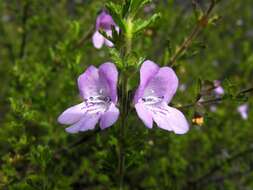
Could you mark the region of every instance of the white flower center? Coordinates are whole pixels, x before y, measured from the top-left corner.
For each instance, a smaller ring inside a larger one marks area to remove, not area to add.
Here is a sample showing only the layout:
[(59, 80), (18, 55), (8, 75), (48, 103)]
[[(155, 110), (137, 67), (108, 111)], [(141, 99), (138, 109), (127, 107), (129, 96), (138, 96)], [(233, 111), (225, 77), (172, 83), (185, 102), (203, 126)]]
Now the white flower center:
[(158, 114), (167, 115), (169, 114), (169, 110), (162, 104), (165, 103), (163, 99), (164, 99), (164, 97), (148, 96), (142, 98), (138, 101), (140, 101), (145, 105), (147, 109), (151, 111), (152, 113), (156, 115)]
[(111, 101), (110, 97), (107, 97), (102, 95), (98, 95), (96, 96), (92, 96), (84, 100), (84, 102), (85, 106), (81, 109), (83, 109), (85, 113), (92, 114), (99, 114), (104, 113), (108, 110), (111, 103)]
[(142, 103), (144, 103), (146, 105), (156, 104), (162, 102), (164, 97), (149, 96), (147, 96), (142, 98), (141, 99)]

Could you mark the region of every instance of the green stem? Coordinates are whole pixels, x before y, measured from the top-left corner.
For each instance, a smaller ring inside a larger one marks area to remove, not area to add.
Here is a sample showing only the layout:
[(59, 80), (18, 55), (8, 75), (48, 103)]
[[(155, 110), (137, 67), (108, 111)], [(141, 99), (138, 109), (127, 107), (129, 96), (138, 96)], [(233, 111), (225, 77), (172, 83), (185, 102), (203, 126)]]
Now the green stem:
[(128, 88), (127, 90), (128, 82), (128, 77), (126, 71), (128, 64), (127, 56), (131, 53), (132, 39), (132, 27), (131, 22), (129, 22), (128, 29), (129, 29), (126, 36), (125, 41), (126, 45), (125, 50), (123, 54), (124, 68), (121, 74), (121, 96), (122, 94), (121, 101), (121, 120), (119, 144), (119, 189), (122, 190), (124, 189), (124, 182), (125, 162), (125, 147), (124, 149), (125, 141), (124, 139), (125, 135), (125, 129), (127, 126), (127, 118), (129, 106), (128, 99)]
[(122, 115), (121, 120), (120, 133), (120, 137), (119, 158), (119, 183), (120, 181), (119, 188), (121, 190), (123, 190), (124, 180), (124, 173), (125, 167), (124, 169), (125, 161), (125, 152), (124, 147), (125, 141), (124, 143), (125, 128), (127, 124), (126, 120), (127, 116), (128, 102), (127, 81), (127, 78), (123, 72), (122, 77), (122, 87), (121, 92), (122, 90), (121, 108), (121, 113)]

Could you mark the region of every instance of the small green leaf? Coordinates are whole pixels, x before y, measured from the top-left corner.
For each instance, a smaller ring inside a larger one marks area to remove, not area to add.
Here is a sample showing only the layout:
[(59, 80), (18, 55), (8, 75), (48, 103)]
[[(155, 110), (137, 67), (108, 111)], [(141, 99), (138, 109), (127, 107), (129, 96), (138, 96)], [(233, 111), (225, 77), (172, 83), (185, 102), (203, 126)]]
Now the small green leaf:
[(148, 27), (152, 24), (156, 22), (158, 18), (159, 19), (161, 16), (161, 14), (159, 13), (154, 14), (151, 18), (147, 19), (149, 20), (145, 20), (137, 19), (134, 23), (134, 33), (138, 33), (142, 31)]
[(121, 6), (111, 2), (110, 2), (106, 4), (106, 7), (113, 18), (115, 23), (119, 26), (122, 31), (125, 31), (125, 23), (122, 17), (121, 17), (122, 15), (121, 14), (122, 10), (121, 12)]

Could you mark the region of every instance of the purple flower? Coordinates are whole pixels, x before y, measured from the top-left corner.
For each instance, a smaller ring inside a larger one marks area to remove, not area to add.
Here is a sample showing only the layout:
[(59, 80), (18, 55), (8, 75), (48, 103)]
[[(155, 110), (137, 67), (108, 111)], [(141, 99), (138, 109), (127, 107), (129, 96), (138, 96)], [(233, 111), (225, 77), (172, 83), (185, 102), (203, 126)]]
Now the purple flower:
[(100, 35), (99, 29), (102, 29), (107, 35), (107, 36), (111, 37), (112, 35), (112, 27), (113, 25), (118, 32), (119, 30), (119, 28), (117, 27), (110, 14), (109, 15), (106, 11), (102, 11), (98, 16), (96, 20), (96, 29), (95, 33), (94, 33), (92, 38), (93, 44), (95, 48), (100, 49), (103, 45), (104, 44), (108, 46), (109, 47), (113, 47), (113, 43), (107, 39), (101, 34)]
[(240, 114), (242, 118), (242, 119), (247, 120), (248, 118), (248, 104), (244, 104), (240, 105), (237, 109), (237, 110)]
[(215, 80), (214, 83), (215, 90), (214, 88), (214, 90), (215, 94), (219, 96), (219, 95), (223, 95), (224, 94), (224, 90), (221, 85), (221, 82), (219, 80)]
[(75, 133), (92, 129), (94, 129), (98, 121), (102, 130), (113, 125), (117, 120), (119, 116), (119, 110), (115, 105), (117, 102), (117, 90), (118, 72), (114, 64), (109, 62), (103, 64), (98, 68), (92, 66), (88, 67), (86, 71), (78, 77), (78, 85), (83, 102), (79, 104), (69, 108), (62, 113), (58, 118), (58, 122), (62, 124), (70, 125), (70, 127), (66, 128), (66, 131), (70, 133)]
[(137, 113), (140, 118), (148, 128), (152, 128), (153, 124), (153, 121), (155, 121), (158, 127), (169, 131), (173, 131), (177, 134), (184, 134), (189, 130), (189, 126), (187, 121), (184, 115), (178, 110), (174, 108), (167, 105), (171, 100), (175, 93), (178, 87), (178, 79), (174, 71), (169, 67), (160, 67), (152, 61), (147, 60), (142, 64), (140, 71), (140, 84), (135, 94), (134, 100), (135, 106)]

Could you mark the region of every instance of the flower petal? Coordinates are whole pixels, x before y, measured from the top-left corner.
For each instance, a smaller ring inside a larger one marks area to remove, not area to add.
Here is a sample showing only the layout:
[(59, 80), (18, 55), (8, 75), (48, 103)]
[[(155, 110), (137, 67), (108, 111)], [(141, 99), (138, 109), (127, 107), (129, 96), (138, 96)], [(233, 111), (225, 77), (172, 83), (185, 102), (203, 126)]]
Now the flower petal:
[(101, 81), (103, 81), (103, 83), (107, 83), (108, 92), (112, 102), (116, 103), (117, 101), (117, 88), (118, 76), (118, 72), (116, 66), (112, 63), (108, 62), (103, 64), (99, 67), (99, 76)]
[(152, 114), (153, 116), (154, 121), (158, 124), (156, 125), (161, 128), (169, 131), (173, 131), (177, 134), (184, 134), (189, 130), (189, 126), (187, 121), (183, 113), (178, 110), (174, 108), (170, 107), (164, 102), (165, 103), (160, 104), (161, 112), (156, 112)]
[(109, 108), (101, 117), (100, 121), (100, 125), (101, 129), (104, 129), (109, 127), (113, 125), (117, 120), (119, 116), (119, 109), (112, 103)]
[(143, 103), (137, 103), (136, 105), (135, 103), (135, 108), (139, 117), (148, 128), (152, 128), (153, 124), (153, 121), (151, 112), (147, 109)]
[(248, 104), (244, 104), (240, 105), (237, 109), (237, 110), (240, 114), (242, 118), (242, 119), (247, 120), (248, 118)]
[(223, 95), (224, 93), (224, 89), (220, 86), (218, 86), (218, 87), (214, 89), (214, 91), (216, 94), (217, 95)]
[(79, 76), (78, 81), (78, 85), (81, 96), (85, 99), (90, 97), (92, 96), (103, 95), (107, 96), (110, 92), (109, 92), (110, 90), (108, 86), (110, 84), (107, 84), (105, 80), (101, 80), (99, 74), (99, 72), (97, 68), (93, 66), (91, 66), (87, 68), (87, 69), (84, 73)]
[(86, 114), (82, 119), (73, 125), (65, 129), (66, 131), (66, 132), (70, 133), (74, 133), (81, 132), (94, 129), (96, 125), (97, 124), (100, 117), (100, 115), (96, 114)]
[(134, 100), (135, 103), (137, 103), (139, 99), (143, 96), (145, 88), (148, 83), (154, 76), (159, 70), (159, 66), (153, 62), (149, 60), (146, 60), (142, 65), (140, 69), (140, 84), (138, 88), (135, 93)]
[(92, 41), (95, 48), (100, 49), (103, 45), (105, 41), (105, 40), (104, 36), (99, 33), (99, 31), (97, 31), (93, 34)]
[(178, 87), (178, 79), (174, 71), (169, 67), (163, 67), (159, 69), (159, 70), (156, 74), (148, 83), (144, 91), (144, 97), (146, 96), (150, 96), (163, 97), (164, 101), (168, 103), (169, 102), (170, 102), (176, 92), (176, 91)]
[(105, 38), (105, 42), (106, 46), (111, 47), (115, 46), (114, 45), (110, 40), (106, 39)]
[(100, 28), (105, 29), (111, 29), (111, 26), (114, 26), (115, 24), (113, 20), (113, 19), (110, 14), (109, 14), (105, 11), (104, 10), (97, 16), (96, 23), (96, 29), (99, 30)]
[[(105, 44), (109, 47), (113, 47), (114, 45), (111, 41), (105, 38)], [(108, 37), (112, 37), (112, 30), (111, 29), (109, 30), (105, 30), (106, 33)]]
[(58, 118), (58, 122), (62, 124), (70, 125), (79, 121), (84, 114), (85, 114), (83, 110), (81, 109), (85, 106), (84, 103), (80, 103), (80, 104), (73, 106), (64, 111)]

